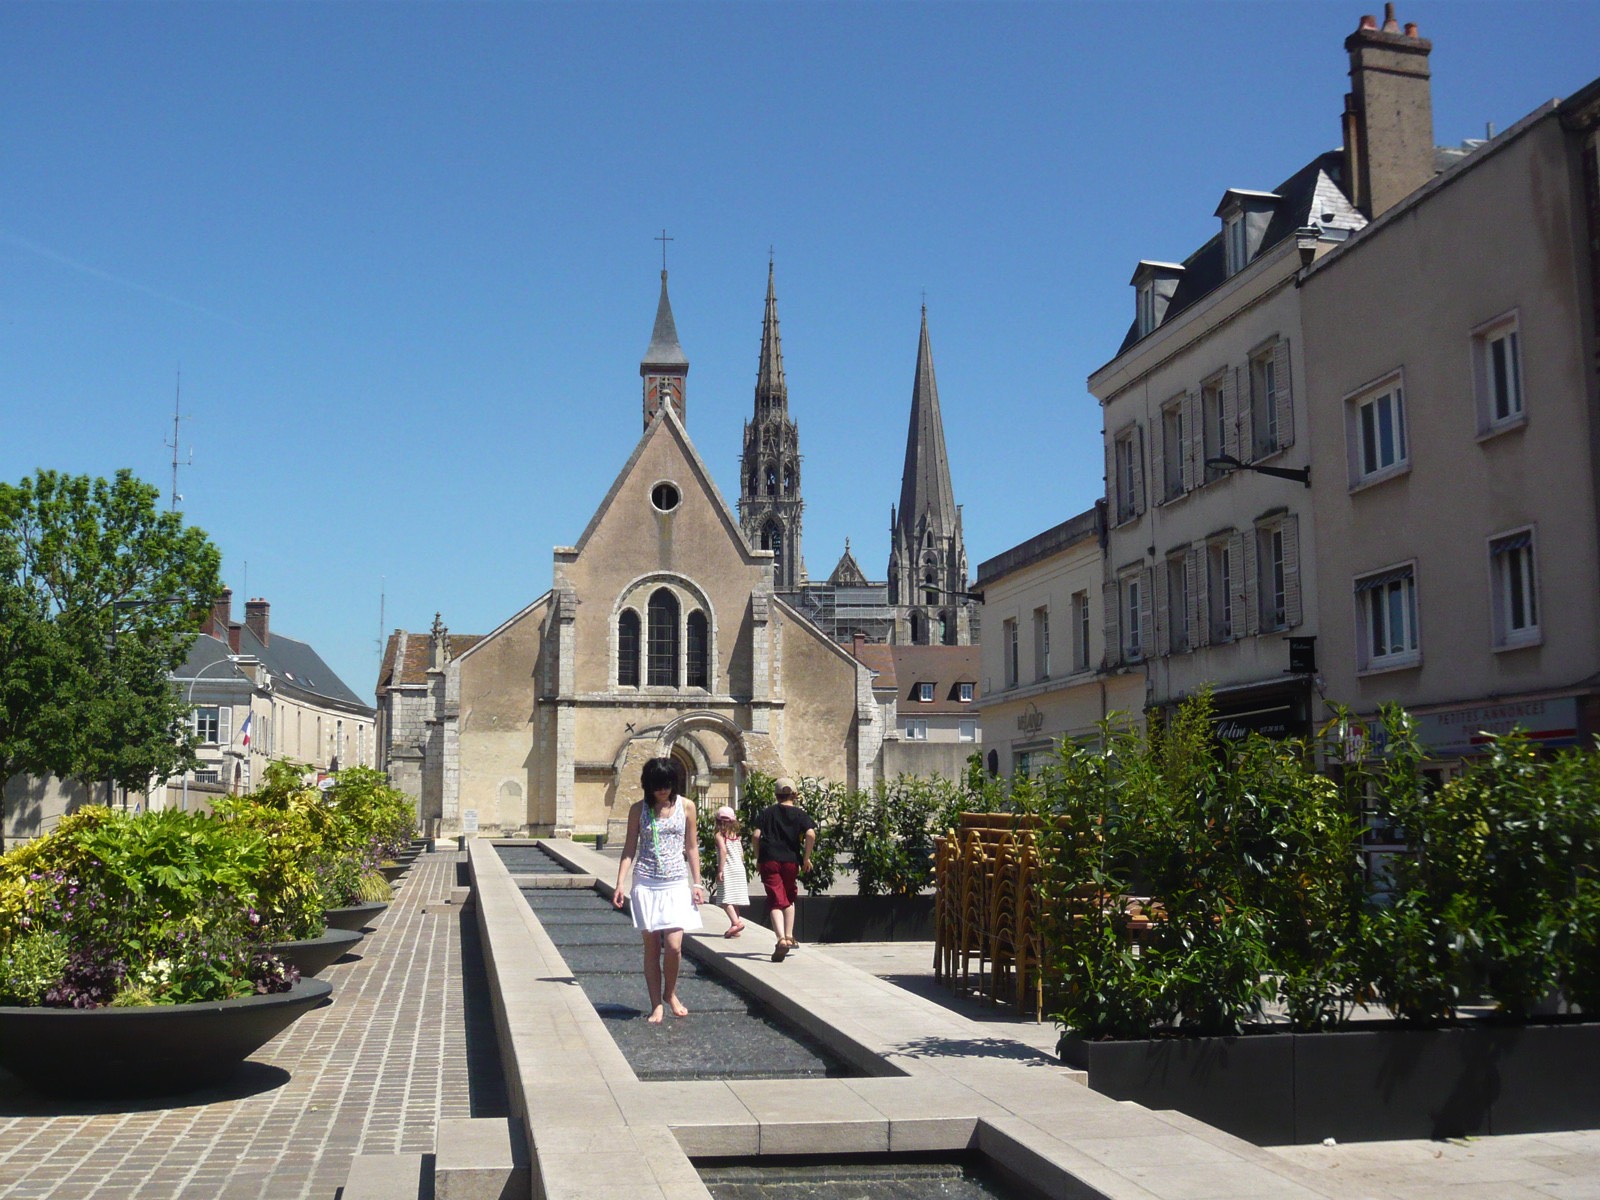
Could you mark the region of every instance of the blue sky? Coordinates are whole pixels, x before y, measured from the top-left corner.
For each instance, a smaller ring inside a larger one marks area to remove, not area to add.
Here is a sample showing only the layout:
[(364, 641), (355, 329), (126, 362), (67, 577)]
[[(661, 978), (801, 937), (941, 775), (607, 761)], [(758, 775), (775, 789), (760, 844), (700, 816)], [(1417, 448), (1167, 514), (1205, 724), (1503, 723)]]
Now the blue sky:
[[(786, 371), (805, 464), (804, 553), (812, 575), (826, 577), (848, 538), (869, 574), (884, 575), (925, 294), (955, 489), (973, 565), (1088, 507), (1102, 487), (1099, 411), (1083, 380), (1113, 354), (1133, 314), (1129, 277), (1138, 258), (1181, 259), (1215, 231), (1214, 207), (1226, 187), (1270, 188), (1339, 139), (1348, 34), (1371, 3), (1108, 3), (618, 4), (0, 4), (0, 477), (15, 481), (40, 466), (101, 476), (125, 466), (168, 492), (175, 380), (182, 375), (182, 511), (219, 543), (234, 592), (270, 599), (274, 629), (312, 643), (359, 695), (372, 694), (381, 627), (486, 632), (549, 587), (552, 547), (575, 541), (641, 433), (639, 361), (650, 338), (665, 227), (674, 313), (689, 360), (689, 432), (732, 504), (741, 431), (752, 405), (769, 246), (774, 250)], [(1401, 2), (1398, 15), (1431, 39), (1436, 142), (1453, 145), (1576, 90), (1600, 72), (1600, 4)]]

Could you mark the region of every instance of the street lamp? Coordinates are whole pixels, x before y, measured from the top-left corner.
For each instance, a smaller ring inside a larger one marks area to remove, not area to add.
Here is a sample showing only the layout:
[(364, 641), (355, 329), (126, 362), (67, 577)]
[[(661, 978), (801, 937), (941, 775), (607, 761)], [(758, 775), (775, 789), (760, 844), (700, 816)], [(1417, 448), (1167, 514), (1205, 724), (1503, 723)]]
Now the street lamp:
[(1206, 467), (1228, 473), (1240, 471), (1248, 471), (1273, 477), (1300, 482), (1307, 488), (1311, 487), (1309, 466), (1295, 469), (1257, 465), (1243, 462), (1232, 456), (1224, 455), (1205, 459)]
[[(223, 658), (206, 664), (190, 680), (185, 696), (185, 705), (193, 714), (193, 693), (196, 685), (206, 672), (220, 665), (232, 667), (236, 666), (237, 658), (230, 654)], [(186, 811), (190, 770), (184, 770), (180, 807), (180, 811)]]

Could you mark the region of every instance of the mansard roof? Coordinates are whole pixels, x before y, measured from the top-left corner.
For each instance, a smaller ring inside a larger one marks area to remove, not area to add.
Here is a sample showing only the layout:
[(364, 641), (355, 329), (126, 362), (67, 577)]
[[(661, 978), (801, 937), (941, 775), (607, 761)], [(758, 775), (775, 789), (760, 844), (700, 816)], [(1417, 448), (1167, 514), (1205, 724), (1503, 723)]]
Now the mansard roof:
[(687, 373), (689, 361), (680, 344), (668, 296), (667, 281), (667, 272), (664, 268), (661, 273), (661, 291), (651, 340), (641, 364), (641, 371), (648, 367), (680, 367)]
[[(1365, 218), (1350, 202), (1342, 188), (1343, 152), (1335, 149), (1319, 155), (1269, 193), (1234, 188), (1225, 193), (1224, 204), (1229, 196), (1247, 196), (1262, 200), (1278, 199), (1257, 254), (1264, 254), (1303, 227), (1316, 226), (1323, 235), (1331, 231), (1351, 232), (1365, 225)], [(1228, 278), (1221, 229), (1182, 262), (1179, 280), (1162, 319), (1163, 325), (1221, 285)], [(1118, 350), (1118, 356), (1141, 339), (1137, 318), (1133, 320)]]

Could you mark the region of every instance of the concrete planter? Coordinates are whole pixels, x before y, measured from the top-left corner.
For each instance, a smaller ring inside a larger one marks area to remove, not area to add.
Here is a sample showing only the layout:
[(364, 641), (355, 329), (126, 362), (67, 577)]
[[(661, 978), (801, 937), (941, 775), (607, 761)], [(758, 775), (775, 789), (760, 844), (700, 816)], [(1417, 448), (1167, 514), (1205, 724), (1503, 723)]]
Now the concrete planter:
[(82, 1010), (36, 1007), (0, 1007), (0, 1064), (41, 1092), (90, 1097), (177, 1094), (220, 1082), (232, 1075), (247, 1057), (332, 993), (329, 983), (305, 978), (286, 993), (204, 1003)]
[(377, 868), (389, 882), (393, 883), (399, 880), (409, 868), (409, 863), (396, 862), (382, 863)]
[(359, 930), (330, 928), (318, 938), (272, 943), (271, 950), (283, 961), (297, 968), (304, 979), (314, 977), (344, 954), (354, 949), (364, 936)]
[(1155, 1109), (1172, 1108), (1259, 1144), (1437, 1138), (1595, 1128), (1600, 1122), (1600, 1088), (1592, 1068), (1600, 1061), (1600, 1023), (1571, 1017), (1521, 1025), (1479, 1020), (1429, 1031), (1373, 1022), (1350, 1030), (1306, 1034), (1262, 1032), (1235, 1037), (1089, 1041), (1067, 1035), (1061, 1050), (1067, 1064), (1087, 1070), (1090, 1089)]
[[(909, 896), (804, 895), (796, 901), (796, 937), (803, 942), (925, 941), (933, 939), (933, 895)], [(768, 922), (768, 903), (757, 882), (744, 918), (765, 926)]]
[(327, 909), (324, 914), (326, 924), (329, 929), (362, 930), (389, 906), (386, 902), (369, 902), (349, 906)]

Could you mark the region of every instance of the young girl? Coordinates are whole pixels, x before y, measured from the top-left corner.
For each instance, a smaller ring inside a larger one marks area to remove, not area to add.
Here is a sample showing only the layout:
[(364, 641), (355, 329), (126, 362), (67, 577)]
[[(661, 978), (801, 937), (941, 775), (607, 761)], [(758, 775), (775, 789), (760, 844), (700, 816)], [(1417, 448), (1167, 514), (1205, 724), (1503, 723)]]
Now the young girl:
[(716, 901), (725, 909), (731, 924), (723, 937), (732, 938), (740, 936), (744, 929), (744, 923), (738, 913), (738, 907), (749, 904), (748, 880), (744, 862), (740, 827), (734, 810), (729, 806), (721, 806), (716, 813), (716, 841), (718, 857)]
[[(613, 903), (619, 909), (630, 899), (633, 922), (642, 933), (645, 977), (651, 1008), (647, 1021), (660, 1024), (668, 1007), (679, 1018), (689, 1013), (676, 994), (684, 931), (703, 928), (697, 905), (703, 901), (695, 804), (676, 792), (677, 774), (671, 758), (655, 758), (645, 763), (641, 781), (644, 798), (630, 808), (625, 846), (619, 864)], [(631, 866), (633, 870), (631, 893), (623, 888)]]

